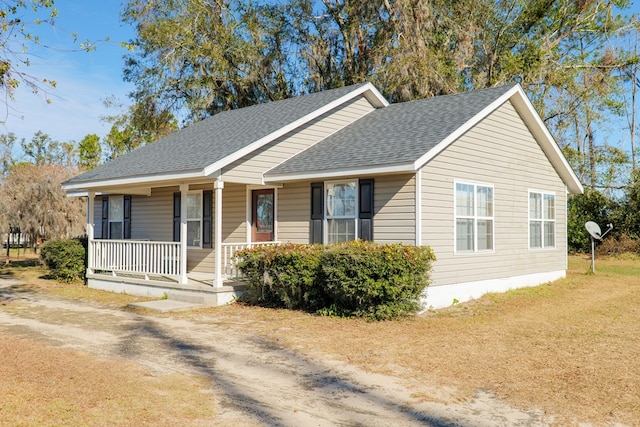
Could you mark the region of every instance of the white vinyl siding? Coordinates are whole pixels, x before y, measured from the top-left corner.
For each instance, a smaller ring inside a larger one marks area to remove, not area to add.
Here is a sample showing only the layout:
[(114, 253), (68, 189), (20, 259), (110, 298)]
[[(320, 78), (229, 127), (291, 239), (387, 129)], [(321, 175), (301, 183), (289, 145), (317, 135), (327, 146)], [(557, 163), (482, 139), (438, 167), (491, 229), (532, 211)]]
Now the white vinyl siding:
[(132, 196), (131, 209), (132, 222), (131, 223), (131, 236), (133, 240), (172, 241), (173, 235), (173, 219), (172, 215), (173, 203), (173, 194), (178, 188), (165, 187), (152, 189), (151, 196)]
[(320, 116), (304, 126), (269, 143), (263, 147), (224, 168), (223, 172), (225, 180), (250, 184), (263, 184), (263, 173), (311, 146), (374, 110), (370, 102), (363, 96), (359, 96), (344, 104)]
[(309, 224), (310, 212), (310, 182), (301, 182), (285, 183), (278, 191), (278, 209), (277, 236), (280, 241), (302, 244), (309, 244), (310, 236)]
[[(488, 280), (566, 269), (566, 187), (540, 147), (510, 102), (506, 102), (490, 115), (467, 132), (424, 166), (422, 170), (422, 244), (431, 246), (437, 258), (432, 271), (432, 286)], [(473, 253), (456, 253), (453, 236), (455, 232), (455, 197), (453, 189), (456, 182), (491, 183), (494, 190), (494, 251)], [(529, 192), (531, 188), (539, 188), (555, 195), (555, 248), (542, 251), (529, 251)]]
[(374, 240), (379, 243), (394, 243), (415, 244), (415, 175), (403, 175), (387, 175), (374, 177), (374, 207), (373, 232)]
[(529, 191), (529, 247), (532, 249), (546, 249), (555, 247), (555, 194), (535, 191)]
[[(223, 206), (222, 241), (225, 243), (237, 243), (248, 242), (250, 239), (246, 232), (247, 200), (246, 186), (241, 184), (225, 183), (225, 187), (223, 190)], [(215, 192), (213, 204), (215, 210)]]

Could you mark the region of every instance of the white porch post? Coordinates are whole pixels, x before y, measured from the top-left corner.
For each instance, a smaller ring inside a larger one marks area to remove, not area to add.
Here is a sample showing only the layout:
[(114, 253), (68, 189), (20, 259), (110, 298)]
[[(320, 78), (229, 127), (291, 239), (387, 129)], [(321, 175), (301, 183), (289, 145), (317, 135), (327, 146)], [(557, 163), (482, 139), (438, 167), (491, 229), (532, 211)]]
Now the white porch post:
[(222, 193), (224, 186), (224, 182), (218, 178), (214, 183), (215, 195), (215, 229), (214, 233), (215, 241), (215, 246), (214, 250), (215, 258), (215, 276), (214, 287), (222, 287)]
[(415, 246), (422, 246), (422, 169), (418, 169), (414, 178), (415, 180)]
[(187, 206), (188, 184), (181, 184), (180, 187), (181, 198), (180, 215), (181, 222), (180, 223), (180, 269), (179, 284), (188, 284), (187, 273)]
[(91, 242), (94, 238), (94, 204), (95, 192), (89, 190), (87, 201), (87, 222), (86, 226), (87, 242), (87, 274), (93, 274), (93, 259), (92, 246)]

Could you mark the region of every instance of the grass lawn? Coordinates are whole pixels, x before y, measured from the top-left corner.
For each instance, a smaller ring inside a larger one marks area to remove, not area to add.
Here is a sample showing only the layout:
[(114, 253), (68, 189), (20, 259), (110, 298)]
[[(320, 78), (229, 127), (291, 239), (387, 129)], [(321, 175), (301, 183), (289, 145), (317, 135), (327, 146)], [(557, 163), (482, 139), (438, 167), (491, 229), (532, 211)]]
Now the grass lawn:
[[(326, 353), (374, 372), (394, 374), (418, 383), (439, 385), (444, 390), (455, 390), (448, 399), (469, 399), (479, 389), (489, 390), (508, 402), (522, 408), (537, 408), (555, 416), (558, 425), (569, 425), (580, 422), (589, 422), (601, 425), (618, 422), (639, 426), (640, 413), (640, 259), (637, 255), (596, 260), (596, 274), (590, 274), (590, 256), (571, 256), (567, 278), (550, 284), (498, 294), (491, 294), (475, 301), (404, 320), (372, 323), (356, 320), (332, 319), (288, 312), (234, 306), (216, 309), (245, 319), (266, 320), (249, 326), (279, 342), (306, 351)], [(439, 394), (425, 399), (443, 399)]]
[[(589, 274), (590, 257), (571, 256), (568, 277), (555, 283), (505, 293), (488, 295), (475, 301), (397, 321), (371, 322), (321, 317), (304, 313), (233, 305), (169, 315), (203, 323), (229, 318), (234, 333), (253, 333), (302, 352), (328, 356), (354, 364), (372, 372), (392, 374), (404, 378), (407, 384), (427, 384), (437, 386), (433, 395), (415, 395), (420, 398), (447, 401), (470, 398), (480, 389), (489, 391), (512, 404), (525, 409), (538, 408), (555, 417), (557, 425), (570, 425), (582, 422), (605, 425), (617, 422), (637, 426), (640, 415), (640, 258), (636, 256), (597, 259), (596, 274)], [(35, 267), (13, 266), (0, 272), (22, 278), (35, 290), (54, 293), (62, 297), (92, 300), (117, 306), (124, 304), (134, 298), (91, 290), (81, 285), (61, 285), (39, 279), (43, 272)], [(47, 375), (43, 373), (39, 378), (23, 378), (21, 386), (25, 393), (37, 393), (46, 385)], [(177, 381), (165, 391), (179, 398), (189, 388), (197, 389), (202, 384), (187, 384)], [(42, 357), (42, 352), (20, 349), (24, 363), (37, 363)], [(114, 379), (109, 392), (116, 396), (120, 386), (124, 395), (132, 384)], [(44, 368), (59, 372), (62, 361), (52, 357)], [(109, 366), (97, 362), (91, 367), (99, 376), (108, 373)], [(142, 378), (144, 387), (162, 387)], [(50, 411), (64, 411), (68, 409), (51, 407)]]
[(145, 425), (162, 426), (191, 425), (194, 420), (210, 419), (215, 415), (211, 409), (210, 395), (202, 392), (211, 386), (207, 378), (182, 375), (153, 376), (132, 362), (100, 359), (82, 352), (50, 346), (32, 340), (20, 339), (0, 333), (0, 372), (2, 379), (0, 383), (0, 426), (70, 426)]

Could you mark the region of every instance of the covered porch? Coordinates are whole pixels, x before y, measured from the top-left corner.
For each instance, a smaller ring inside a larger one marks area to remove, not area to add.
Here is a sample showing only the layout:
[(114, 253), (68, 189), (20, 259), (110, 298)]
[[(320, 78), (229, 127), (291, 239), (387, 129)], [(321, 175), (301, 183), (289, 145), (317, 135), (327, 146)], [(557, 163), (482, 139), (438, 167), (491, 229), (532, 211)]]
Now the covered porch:
[[(111, 188), (88, 193), (87, 218), (88, 252), (86, 277), (88, 285), (93, 288), (136, 295), (164, 298), (196, 298), (205, 305), (220, 305), (231, 301), (242, 293), (244, 287), (243, 276), (237, 266), (236, 253), (241, 250), (262, 245), (275, 245), (275, 193), (274, 189), (264, 190), (265, 186), (232, 184), (223, 199), (224, 182), (217, 180), (206, 182), (199, 181), (188, 184), (161, 186), (143, 189), (127, 188)], [(252, 203), (254, 196), (270, 190), (270, 205), (261, 206), (261, 211), (270, 206), (272, 212), (255, 220), (253, 211), (257, 209)], [(265, 218), (269, 218), (271, 232), (259, 240), (253, 229), (258, 222), (264, 229)], [(201, 219), (194, 222), (193, 207), (194, 193), (198, 212), (202, 212)], [(114, 229), (121, 233), (121, 238), (114, 238)], [(121, 204), (114, 203), (114, 197), (120, 198)], [(122, 221), (114, 224), (113, 216)], [(225, 214), (225, 223), (223, 228), (223, 210)], [(109, 203), (105, 211), (105, 198)], [(232, 201), (225, 205), (227, 198)], [(173, 241), (169, 240), (173, 231)], [(129, 194), (123, 197), (117, 194)]]
[(278, 242), (234, 243), (222, 244), (221, 274), (203, 272), (187, 271), (181, 255), (179, 242), (160, 242), (125, 240), (95, 240), (89, 240), (89, 254), (87, 278), (92, 288), (114, 292), (168, 299), (207, 306), (214, 306), (226, 304), (241, 296), (245, 288), (242, 273), (238, 268), (235, 253), (240, 250), (260, 245), (272, 245)]

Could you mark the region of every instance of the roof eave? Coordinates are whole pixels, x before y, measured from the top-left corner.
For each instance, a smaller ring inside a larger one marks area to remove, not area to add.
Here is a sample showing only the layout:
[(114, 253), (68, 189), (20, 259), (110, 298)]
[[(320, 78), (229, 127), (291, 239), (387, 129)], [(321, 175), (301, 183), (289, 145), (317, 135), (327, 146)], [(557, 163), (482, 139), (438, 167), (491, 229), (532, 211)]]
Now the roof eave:
[(390, 104), (371, 83), (367, 83), (357, 88), (337, 99), (317, 109), (312, 112), (266, 136), (257, 140), (243, 148), (204, 168), (205, 175), (208, 175), (223, 168), (249, 154), (276, 139), (290, 132), (358, 96), (363, 95), (375, 108), (384, 108)]
[(328, 103), (297, 120), (255, 141), (241, 149), (201, 169), (177, 172), (157, 175), (127, 177), (123, 178), (89, 180), (75, 183), (63, 183), (62, 187), (66, 192), (87, 191), (93, 188), (106, 187), (113, 187), (122, 185), (152, 184), (156, 182), (174, 179), (178, 180), (212, 176), (220, 173), (221, 169), (251, 153), (272, 141), (290, 132), (329, 111), (361, 95), (365, 97), (375, 108), (382, 108), (387, 106), (388, 102), (371, 83), (367, 82), (361, 86), (355, 88), (348, 93), (333, 101)]
[(404, 163), (400, 164), (395, 164), (365, 167), (324, 170), (286, 173), (276, 173), (265, 175), (263, 179), (265, 183), (276, 183), (292, 181), (317, 180), (335, 179), (369, 175), (408, 173), (415, 173), (416, 171), (411, 164)]
[(418, 170), (482, 120), (486, 118), (494, 111), (508, 100), (511, 100), (536, 139), (540, 143), (543, 150), (571, 193), (580, 194), (584, 191), (583, 187), (552, 136), (519, 84), (514, 86), (483, 109), (417, 160), (414, 164), (414, 169)]
[(557, 143), (543, 122), (541, 118), (520, 86), (515, 86), (518, 90), (510, 97), (515, 106), (537, 141), (541, 144), (543, 149), (556, 170), (565, 183), (571, 194), (582, 194), (584, 189), (579, 179), (569, 164)]
[(182, 180), (207, 177), (202, 170), (190, 171), (142, 176), (98, 180), (96, 181), (88, 181), (76, 183), (62, 183), (62, 189), (67, 192), (91, 191), (92, 189), (110, 187), (145, 185), (152, 185), (155, 183), (170, 181), (178, 181)]

